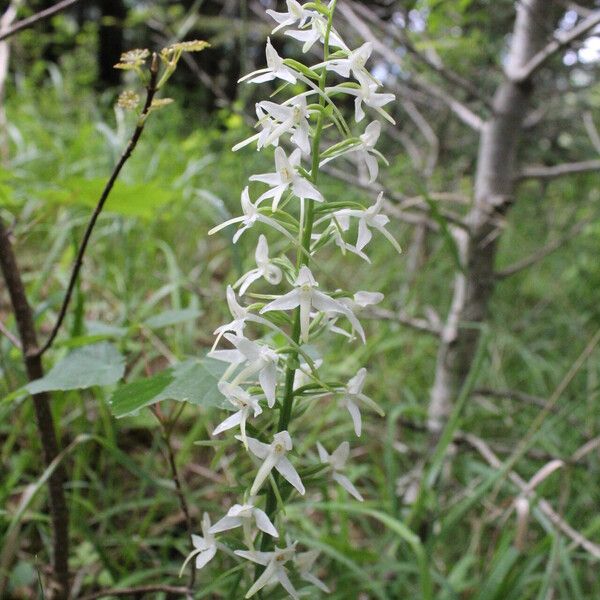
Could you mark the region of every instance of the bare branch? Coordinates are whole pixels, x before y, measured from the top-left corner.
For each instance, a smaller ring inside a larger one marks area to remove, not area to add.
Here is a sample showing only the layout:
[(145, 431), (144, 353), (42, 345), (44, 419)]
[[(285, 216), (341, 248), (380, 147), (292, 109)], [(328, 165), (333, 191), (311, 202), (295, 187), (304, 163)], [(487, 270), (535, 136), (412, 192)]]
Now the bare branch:
[(521, 83), (527, 80), (555, 54), (562, 49), (583, 36), (600, 23), (600, 10), (596, 10), (567, 32), (560, 32), (555, 35), (554, 39), (538, 52), (521, 67), (506, 69), (506, 76), (515, 83)]
[(511, 276), (518, 273), (527, 268), (536, 264), (565, 245), (570, 241), (579, 235), (590, 222), (587, 218), (577, 223), (564, 235), (550, 242), (529, 256), (524, 258), (505, 268), (495, 273), (495, 277), (501, 279)]
[(151, 75), (147, 88), (146, 100), (135, 129), (125, 149), (107, 182), (90, 219), (79, 247), (65, 295), (61, 306), (57, 320), (45, 344), (36, 352), (38, 356), (43, 355), (51, 346), (64, 320), (83, 263), (83, 259), (95, 225), (122, 169), (134, 150), (143, 132), (153, 99), (157, 91), (156, 86), (158, 71), (158, 59), (155, 53), (152, 58)]
[(23, 30), (33, 26), (39, 22), (52, 16), (68, 8), (80, 0), (62, 0), (56, 4), (16, 23), (9, 29), (0, 33), (0, 42)]
[(440, 328), (427, 319), (412, 317), (401, 311), (398, 312), (375, 307), (367, 311), (367, 310), (362, 313), (366, 318), (389, 320), (397, 322), (422, 332), (428, 333), (437, 337), (440, 337)]
[(21, 344), (18, 338), (6, 327), (2, 321), (0, 321), (0, 333), (2, 333), (17, 349), (21, 350), (22, 348)]
[(521, 181), (527, 179), (551, 179), (593, 171), (600, 171), (600, 159), (568, 163), (551, 166), (534, 166), (524, 167), (516, 176), (516, 181)]
[[(482, 119), (461, 102), (450, 95), (447, 91), (421, 79), (415, 77), (414, 82), (428, 94), (436, 98), (446, 104), (454, 113), (457, 117), (474, 130), (481, 130), (483, 123)], [(350, 25), (367, 41), (372, 43), (375, 50), (382, 56), (392, 64), (401, 65), (401, 57), (394, 52), (392, 48), (383, 43), (378, 37), (374, 35), (370, 29), (361, 18), (360, 19), (346, 3), (339, 6), (339, 10), (344, 16)]]
[[(568, 524), (553, 508), (548, 501), (540, 497), (537, 501), (540, 511), (549, 519), (558, 530), (571, 539), (576, 547), (580, 546), (597, 559), (600, 558), (600, 546), (592, 542)], [(489, 447), (483, 440), (471, 434), (465, 434), (464, 439), (481, 454), (481, 455), (494, 469), (503, 469), (504, 465)], [(531, 486), (514, 471), (510, 471), (508, 477), (512, 482), (528, 500), (536, 501), (536, 494), (531, 490)]]

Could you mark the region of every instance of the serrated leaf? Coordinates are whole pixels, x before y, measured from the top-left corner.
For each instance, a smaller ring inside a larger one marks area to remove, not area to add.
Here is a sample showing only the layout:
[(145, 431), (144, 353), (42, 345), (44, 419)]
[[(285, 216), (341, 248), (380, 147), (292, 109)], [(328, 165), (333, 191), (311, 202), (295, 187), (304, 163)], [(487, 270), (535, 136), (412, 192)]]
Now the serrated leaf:
[(206, 358), (201, 359), (191, 359), (169, 368), (150, 377), (124, 385), (117, 389), (110, 400), (111, 412), (118, 418), (133, 414), (143, 408), (164, 400), (186, 401), (200, 406), (221, 407), (226, 406), (224, 398), (217, 388), (218, 381), (224, 372), (226, 367), (225, 363)]
[(156, 329), (177, 324), (195, 319), (200, 315), (200, 311), (193, 309), (182, 309), (178, 310), (167, 310), (152, 316), (144, 321), (142, 324), (152, 329)]
[(125, 359), (112, 343), (102, 342), (97, 344), (81, 347), (74, 350), (57, 363), (53, 367), (43, 378), (34, 381), (26, 386), (27, 391), (32, 394), (48, 391), (64, 391), (76, 389), (83, 389), (95, 386), (111, 385), (119, 381), (123, 376), (125, 369)]

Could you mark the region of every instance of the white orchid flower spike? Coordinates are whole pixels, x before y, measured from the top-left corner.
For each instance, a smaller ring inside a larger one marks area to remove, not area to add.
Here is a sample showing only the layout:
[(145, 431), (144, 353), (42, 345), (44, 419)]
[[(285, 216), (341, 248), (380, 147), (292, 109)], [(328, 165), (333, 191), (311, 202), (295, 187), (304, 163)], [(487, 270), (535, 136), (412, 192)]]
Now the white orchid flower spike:
[(370, 398), (362, 392), (367, 374), (366, 368), (361, 368), (355, 376), (349, 380), (348, 384), (343, 392), (343, 396), (341, 400), (341, 405), (347, 408), (352, 418), (356, 435), (360, 437), (362, 429), (362, 420), (360, 410), (358, 406), (361, 402), (382, 416), (384, 415), (383, 410)]
[(261, 195), (257, 201), (257, 205), (269, 198), (273, 198), (272, 211), (275, 212), (282, 197), (285, 191), (289, 189), (300, 199), (312, 199), (321, 203), (324, 199), (320, 192), (305, 178), (300, 175), (297, 169), (300, 165), (301, 159), (301, 150), (298, 148), (288, 157), (285, 152), (280, 146), (275, 149), (275, 159), (276, 171), (272, 173), (257, 174), (250, 177), (250, 181), (257, 181), (265, 183), (272, 188)]
[(274, 467), (301, 495), (305, 495), (305, 489), (297, 472), (285, 454), (292, 450), (293, 444), (288, 431), (282, 431), (275, 434), (271, 444), (266, 444), (254, 438), (249, 437), (247, 440), (250, 451), (256, 456), (264, 462), (260, 467), (250, 490), (250, 495), (254, 496), (260, 489)]
[(280, 283), (282, 279), (282, 272), (280, 268), (272, 263), (269, 258), (269, 252), (268, 243), (265, 236), (261, 234), (255, 252), (255, 257), (257, 268), (253, 269), (242, 276), (233, 286), (235, 288), (239, 287), (239, 291), (240, 295), (244, 295), (248, 288), (256, 281), (262, 278), (272, 285), (276, 285)]
[(307, 266), (302, 266), (294, 284), (295, 289), (268, 304), (261, 309), (261, 313), (277, 310), (290, 310), (300, 306), (301, 339), (305, 343), (309, 340), (310, 317), (312, 309), (326, 313), (337, 313), (342, 314), (348, 318), (354, 327), (359, 333), (364, 341), (364, 332), (360, 324), (350, 309), (340, 302), (317, 290), (318, 284)]
[(344, 469), (346, 463), (349, 456), (350, 447), (348, 442), (342, 442), (331, 455), (326, 450), (318, 441), (317, 446), (320, 459), (323, 464), (328, 464), (332, 470), (332, 478), (357, 500), (363, 502), (364, 500), (362, 496), (348, 478), (340, 472)]
[(283, 548), (277, 548), (272, 552), (263, 552), (252, 550), (247, 551), (241, 550), (236, 550), (235, 554), (253, 562), (262, 565), (266, 567), (260, 576), (248, 591), (245, 596), (246, 599), (250, 598), (259, 591), (271, 583), (279, 582), (293, 600), (300, 600), (300, 596), (293, 586), (288, 577), (287, 570), (284, 566), (287, 562), (293, 559), (295, 554), (296, 542)]
[(202, 523), (202, 530), (203, 536), (192, 534), (192, 542), (194, 549), (186, 558), (181, 568), (179, 575), (180, 576), (191, 559), (195, 557), (195, 565), (196, 569), (201, 569), (209, 562), (213, 559), (216, 554), (217, 548), (216, 541), (213, 534), (210, 532), (211, 526), (210, 516), (204, 512)]
[(280, 536), (273, 524), (265, 512), (255, 506), (251, 502), (243, 505), (236, 504), (230, 508), (225, 517), (216, 522), (210, 529), (211, 534), (221, 533), (241, 526), (246, 530), (246, 535), (251, 539), (248, 535), (250, 532), (249, 527), (252, 521), (256, 523), (257, 528), (271, 536), (276, 538)]

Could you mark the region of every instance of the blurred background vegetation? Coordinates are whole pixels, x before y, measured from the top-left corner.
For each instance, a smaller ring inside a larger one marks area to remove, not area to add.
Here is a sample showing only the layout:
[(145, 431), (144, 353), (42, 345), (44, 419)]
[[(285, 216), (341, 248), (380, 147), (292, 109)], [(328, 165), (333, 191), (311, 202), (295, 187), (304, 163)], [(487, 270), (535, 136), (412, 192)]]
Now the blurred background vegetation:
[[(465, 216), (471, 207), (479, 139), (430, 88), (445, 90), (485, 116), (490, 112), (473, 91), (448, 81), (435, 65), (471, 81), (478, 95), (492, 97), (498, 87), (515, 17), (515, 2), (504, 0), (359, 1), (399, 35), (377, 34), (399, 61), (376, 52), (373, 68), (399, 97), (392, 110), (398, 125), (385, 131), (381, 149), (390, 162), (381, 178), (390, 195), (390, 229), (407, 251), (397, 258), (384, 241), (375, 240), (371, 265), (332, 254), (325, 267), (332, 285), (383, 291), (386, 303), (367, 323), (368, 344), (351, 350), (340, 340), (330, 346), (341, 373), (369, 365), (368, 393), (387, 410), (385, 419), (367, 414), (364, 434), (354, 451), (353, 479), (378, 517), (336, 511), (334, 495), (308, 519), (291, 511), (300, 540), (323, 552), (321, 576), (333, 587), (332, 598), (420, 598), (424, 592), (414, 548), (397, 530), (406, 523), (415, 530), (433, 580), (435, 599), (591, 599), (600, 597), (600, 474), (599, 353), (590, 351), (552, 407), (546, 405), (600, 325), (600, 187), (597, 170), (586, 169), (564, 177), (532, 177), (518, 187), (511, 210), (501, 221), (496, 269), (499, 273), (551, 244), (543, 259), (496, 281), (469, 383), (461, 388), (466, 400), (441, 451), (440, 473), (415, 502), (420, 480), (436, 460), (427, 423), (430, 390), (434, 379), (439, 329), (449, 309), (458, 259), (448, 214)], [(227, 234), (206, 238), (208, 229), (239, 210), (239, 195), (251, 173), (270, 171), (270, 157), (249, 149), (233, 154), (230, 147), (250, 134), (254, 103), (266, 90), (236, 84), (241, 75), (263, 65), (265, 40), (272, 27), (263, 10), (277, 3), (264, 0), (88, 0), (12, 38), (4, 105), (7, 123), (1, 132), (0, 216), (10, 225), (15, 247), (41, 336), (49, 330), (62, 298), (81, 233), (102, 188), (135, 125), (135, 117), (115, 108), (116, 97), (129, 83), (127, 75), (113, 68), (123, 50), (138, 47), (158, 48), (183, 39), (207, 39), (213, 47), (182, 62), (167, 91), (177, 102), (154, 114), (98, 224), (66, 326), (46, 362), (47, 368), (94, 335), (111, 340), (127, 358), (125, 381), (135, 381), (187, 357), (203, 355), (212, 343), (212, 331), (225, 319), (224, 288), (251, 266), (255, 239), (249, 236), (234, 247)], [(176, 577), (189, 542), (158, 422), (150, 411), (116, 420), (107, 405), (114, 388), (53, 393), (52, 407), (64, 446), (84, 432), (103, 440), (79, 446), (66, 458), (72, 542), (73, 598), (98, 589), (160, 583), (182, 584)], [(19, 351), (0, 335), (0, 440), (0, 598), (41, 598), (49, 563), (50, 535), (44, 490), (19, 514), (22, 497), (41, 483), (40, 445), (29, 398), (15, 392), (27, 383)], [(543, 167), (597, 159), (600, 149), (599, 38), (592, 34), (559, 52), (539, 75), (518, 155), (521, 165)], [(204, 510), (221, 514), (223, 496), (234, 491), (240, 474), (224, 446), (200, 447), (219, 417), (217, 412), (186, 405), (171, 439), (196, 528)], [(372, 201), (355, 166), (342, 164), (326, 180), (327, 195)], [(237, 575), (223, 569), (200, 574), (194, 598), (239, 598)], [(597, 9), (596, 3), (547, 2), (557, 27), (567, 28)], [(540, 432), (523, 457), (504, 471), (502, 466), (541, 414)], [(552, 472), (527, 496), (512, 475), (527, 481), (547, 465)], [(363, 43), (362, 33), (341, 15), (337, 26), (353, 46)], [(350, 422), (333, 420), (332, 408), (321, 416), (336, 436), (351, 432)], [(7, 295), (0, 285), (0, 322), (15, 330)], [(287, 57), (299, 54), (297, 43), (278, 35), (273, 42)], [(18, 13), (24, 17), (53, 3), (31, 0)], [(515, 512), (515, 499), (528, 496), (526, 514)]]

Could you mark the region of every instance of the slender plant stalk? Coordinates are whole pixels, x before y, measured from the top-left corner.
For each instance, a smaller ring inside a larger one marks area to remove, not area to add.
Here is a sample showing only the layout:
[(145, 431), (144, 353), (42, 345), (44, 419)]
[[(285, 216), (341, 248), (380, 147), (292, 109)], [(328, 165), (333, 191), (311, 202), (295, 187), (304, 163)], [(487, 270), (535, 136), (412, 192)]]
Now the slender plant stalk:
[[(43, 377), (44, 373), (40, 355), (37, 351), (37, 340), (32, 311), (29, 304), (8, 231), (0, 218), (0, 265), (14, 312), (22, 348), (23, 357), (29, 382)], [(58, 465), (48, 480), (50, 512), (53, 536), (53, 567), (55, 580), (58, 587), (56, 595), (57, 600), (62, 600), (68, 598), (69, 586), (68, 558), (69, 554), (69, 523), (68, 510), (63, 487), (66, 477), (64, 466)], [(59, 453), (59, 448), (50, 406), (50, 395), (45, 392), (32, 395), (45, 466), (49, 466)]]
[(146, 120), (151, 108), (154, 97), (157, 91), (158, 57), (154, 52), (150, 69), (150, 80), (148, 84), (145, 103), (136, 127), (126, 147), (107, 182), (89, 221), (77, 253), (69, 281), (57, 320), (45, 344), (35, 352), (41, 356), (51, 347), (65, 318), (70, 302), (83, 262), (84, 256), (96, 223), (121, 171), (133, 152), (144, 130)]

